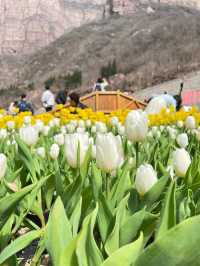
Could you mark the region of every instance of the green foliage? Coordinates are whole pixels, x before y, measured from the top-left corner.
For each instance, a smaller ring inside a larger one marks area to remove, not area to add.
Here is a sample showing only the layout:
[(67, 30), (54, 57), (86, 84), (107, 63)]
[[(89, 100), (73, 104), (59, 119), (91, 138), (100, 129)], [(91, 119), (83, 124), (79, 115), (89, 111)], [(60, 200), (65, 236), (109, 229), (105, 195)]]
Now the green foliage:
[(104, 78), (108, 78), (115, 75), (116, 73), (117, 75), (117, 64), (115, 58), (113, 61), (108, 63), (108, 65), (102, 67), (100, 73), (101, 77)]

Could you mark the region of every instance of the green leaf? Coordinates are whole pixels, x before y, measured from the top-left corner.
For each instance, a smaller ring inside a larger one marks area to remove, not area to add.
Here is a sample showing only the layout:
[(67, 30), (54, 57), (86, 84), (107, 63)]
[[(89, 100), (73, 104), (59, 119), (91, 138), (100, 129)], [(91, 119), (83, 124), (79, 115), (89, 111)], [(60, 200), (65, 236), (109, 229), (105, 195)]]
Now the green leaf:
[(140, 229), (145, 216), (145, 211), (144, 209), (142, 210), (137, 212), (133, 215), (127, 218), (124, 223), (120, 229), (120, 246), (122, 246), (130, 243), (137, 237), (139, 230)]
[(98, 200), (100, 192), (101, 192), (102, 188), (102, 179), (101, 172), (96, 166), (93, 162), (92, 165), (92, 175), (90, 179), (92, 185), (93, 195), (96, 201), (97, 200)]
[(81, 214), (82, 203), (82, 199), (81, 197), (75, 208), (70, 218), (70, 222), (72, 227), (72, 232), (73, 236), (76, 236), (78, 231), (79, 225)]
[(42, 235), (42, 231), (40, 230), (38, 231), (32, 231), (20, 237), (15, 240), (2, 251), (0, 255), (0, 264), (1, 264), (7, 260), (9, 258), (14, 255), (18, 252), (30, 245), (32, 241), (38, 238)]
[(0, 200), (0, 229), (2, 226), (12, 213), (16, 208), (16, 207), (23, 198), (35, 187), (35, 184), (33, 185), (28, 186), (17, 192), (9, 195)]
[(59, 264), (55, 266), (62, 266), (66, 265), (67, 266), (67, 265), (72, 266), (79, 266), (76, 254), (77, 240), (78, 242), (78, 235), (76, 238), (72, 240), (69, 244), (61, 253)]
[(122, 200), (118, 208), (117, 209), (115, 221), (115, 223), (114, 227), (112, 231), (108, 237), (105, 245), (105, 249), (108, 255), (109, 255), (115, 251), (120, 247), (120, 228), (122, 225), (124, 221), (126, 212), (126, 207), (129, 196), (129, 194), (127, 197)]
[(191, 218), (190, 218), (179, 224), (166, 232), (163, 236), (159, 238), (151, 245), (145, 249), (143, 253), (141, 254), (133, 265), (136, 266), (154, 266), (159, 265), (166, 266), (170, 266), (174, 265), (181, 266), (195, 265), (196, 266), (200, 265), (200, 248), (199, 250), (200, 238), (199, 230), (200, 222), (200, 216), (196, 216)]
[(103, 194), (101, 192), (99, 199), (98, 204), (99, 202), (99, 209), (97, 217), (99, 231), (100, 233), (102, 242), (105, 243), (106, 240), (108, 236), (109, 232), (111, 226), (113, 221), (113, 217), (112, 212)]
[(14, 215), (11, 215), (10, 217), (0, 231), (0, 251), (4, 249), (2, 248), (5, 248), (9, 242), (11, 238), (11, 234), (12, 228), (14, 221)]
[(137, 240), (130, 244), (126, 245), (119, 249), (114, 252), (111, 256), (106, 259), (102, 265), (103, 266), (131, 266), (135, 261), (141, 252), (143, 245), (143, 234), (141, 233), (139, 238)]
[(116, 183), (112, 191), (111, 202), (113, 207), (116, 207), (114, 206), (120, 203), (120, 202), (124, 196), (126, 190), (128, 190), (128, 184), (130, 184), (130, 177), (128, 169), (128, 163), (127, 165), (124, 169), (120, 177), (118, 178)]
[(161, 213), (160, 222), (159, 228), (156, 235), (157, 238), (161, 237), (165, 232), (171, 228), (176, 225), (176, 200), (175, 198), (176, 184), (175, 182), (171, 182), (170, 186), (167, 192), (164, 202)]
[(79, 237), (77, 243), (76, 253), (78, 261), (79, 266), (98, 266), (103, 262), (103, 258), (101, 253), (94, 239), (93, 232), (97, 214), (98, 210), (98, 204), (95, 209), (91, 214), (86, 217), (83, 223), (83, 227), (79, 235)]
[(45, 243), (46, 247), (52, 258), (54, 265), (58, 265), (60, 258), (62, 250), (69, 244), (72, 239), (71, 225), (66, 215), (64, 207), (60, 197), (58, 197), (51, 211), (45, 234)]
[[(86, 180), (85, 179), (87, 175), (90, 162), (91, 158), (91, 146), (90, 146), (85, 156), (84, 161), (80, 168), (80, 172), (82, 179), (82, 180)], [(78, 155), (80, 152), (80, 147), (78, 150)]]

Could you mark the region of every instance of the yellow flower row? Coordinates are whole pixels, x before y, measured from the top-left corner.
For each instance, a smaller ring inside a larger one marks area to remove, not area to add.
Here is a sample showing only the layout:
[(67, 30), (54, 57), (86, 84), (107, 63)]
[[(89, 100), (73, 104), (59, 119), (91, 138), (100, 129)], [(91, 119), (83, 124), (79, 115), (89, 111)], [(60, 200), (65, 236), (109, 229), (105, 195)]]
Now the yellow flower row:
[[(117, 117), (122, 124), (123, 124), (127, 115), (130, 110), (126, 109), (127, 110), (120, 110), (114, 111), (109, 114), (106, 114), (102, 112), (95, 112), (91, 109), (83, 109), (71, 107), (65, 108), (61, 105), (57, 105), (55, 110), (51, 113), (42, 113), (44, 114), (33, 115), (29, 112), (20, 113), (14, 116), (9, 115), (8, 116), (4, 110), (0, 110), (0, 128), (7, 128), (7, 121), (14, 121), (17, 128), (20, 128), (24, 122), (24, 118), (27, 116), (31, 116), (31, 123), (34, 124), (36, 120), (40, 120), (47, 124), (54, 118), (60, 118), (61, 124), (65, 124), (73, 120), (83, 120), (85, 121), (89, 119), (92, 122), (100, 121), (109, 124), (112, 117)], [(169, 109), (163, 109), (159, 114), (149, 115), (149, 120), (150, 126), (156, 126), (163, 125), (174, 124), (178, 121), (185, 121), (188, 115), (193, 115), (195, 118), (197, 123), (200, 123), (200, 113), (196, 107), (192, 107), (190, 111), (181, 110), (177, 113), (173, 107)]]

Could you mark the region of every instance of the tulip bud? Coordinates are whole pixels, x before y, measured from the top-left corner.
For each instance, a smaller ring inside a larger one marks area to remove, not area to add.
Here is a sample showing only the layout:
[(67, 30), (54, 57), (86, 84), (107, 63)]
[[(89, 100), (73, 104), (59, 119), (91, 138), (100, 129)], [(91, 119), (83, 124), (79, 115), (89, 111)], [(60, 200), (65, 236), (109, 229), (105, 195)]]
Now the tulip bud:
[(92, 120), (87, 120), (86, 123), (86, 127), (89, 128), (90, 128), (92, 124), (91, 121)]
[(135, 142), (139, 142), (144, 141), (147, 136), (148, 132), (148, 119), (147, 114), (141, 111), (137, 111), (133, 110), (135, 111), (131, 111), (128, 115), (125, 122), (125, 129), (127, 137), (130, 141)]
[(20, 132), (20, 137), (28, 146), (32, 146), (36, 144), (39, 138), (38, 131), (32, 126), (26, 126), (28, 127), (24, 127), (20, 128), (19, 134)]
[(124, 160), (124, 152), (123, 150), (121, 138), (119, 136), (115, 136), (111, 133), (108, 133), (104, 134), (99, 134), (97, 135), (96, 144), (96, 154), (97, 166), (102, 170), (106, 172), (111, 172), (115, 170), (123, 164)]
[(39, 157), (44, 158), (45, 158), (46, 152), (45, 153), (45, 148), (44, 147), (41, 147), (37, 148), (36, 152)]
[[(73, 168), (79, 167), (78, 166), (78, 156), (80, 159), (80, 166), (83, 163), (87, 152), (89, 148), (90, 143), (89, 141), (89, 137), (87, 133), (76, 133), (72, 134), (67, 134), (65, 137), (65, 154), (68, 164)], [(78, 154), (78, 149), (80, 152), (79, 157)]]
[(53, 160), (57, 160), (57, 159), (59, 155), (60, 149), (58, 145), (58, 144), (55, 143), (51, 146), (50, 151), (50, 156)]
[(135, 183), (135, 187), (139, 194), (142, 196), (152, 188), (153, 186), (157, 181), (157, 174), (151, 165), (147, 164), (143, 164), (145, 165), (142, 165), (137, 169), (136, 174)]
[(15, 122), (13, 121), (8, 121), (7, 124), (8, 129), (11, 130), (15, 128)]
[(177, 124), (178, 128), (182, 128), (184, 125), (183, 121), (179, 120), (178, 122), (177, 120)]
[(184, 177), (185, 176), (188, 169), (191, 163), (191, 159), (189, 154), (186, 150), (182, 148), (183, 149), (176, 149), (173, 154), (173, 165), (176, 175), (180, 177)]
[(188, 137), (186, 133), (183, 133), (178, 135), (176, 140), (177, 140), (178, 145), (182, 148), (186, 148), (188, 145)]
[(58, 144), (60, 146), (64, 145), (64, 135), (61, 133), (54, 136), (54, 142)]
[(196, 127), (196, 122), (194, 117), (192, 116), (188, 116), (186, 119), (185, 124), (186, 128), (191, 129), (195, 129)]
[(44, 125), (43, 121), (39, 120), (37, 120), (35, 126), (35, 127), (38, 132), (39, 133), (43, 131)]
[(24, 119), (24, 123), (26, 126), (31, 124), (31, 119), (32, 121), (31, 116), (25, 116)]
[(0, 154), (0, 181), (3, 177), (4, 178), (5, 175), (7, 170), (7, 158), (4, 154)]
[(79, 128), (85, 128), (85, 122), (83, 120), (79, 120), (78, 124), (79, 126)]

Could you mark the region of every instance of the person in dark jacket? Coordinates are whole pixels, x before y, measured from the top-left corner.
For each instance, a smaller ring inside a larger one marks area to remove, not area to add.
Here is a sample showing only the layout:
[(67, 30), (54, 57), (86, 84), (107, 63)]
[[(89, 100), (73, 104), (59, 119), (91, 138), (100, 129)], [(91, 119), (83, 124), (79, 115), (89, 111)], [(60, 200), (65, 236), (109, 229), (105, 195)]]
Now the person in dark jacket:
[(80, 96), (75, 92), (74, 92), (69, 95), (70, 101), (70, 105), (74, 107), (77, 107), (83, 109), (87, 108), (87, 106), (80, 102)]
[(68, 93), (68, 89), (66, 87), (66, 89), (59, 91), (57, 95), (55, 100), (56, 102), (56, 104), (61, 104), (65, 105), (67, 100)]
[(27, 101), (27, 97), (26, 94), (22, 94), (21, 97), (21, 99), (18, 104), (19, 112), (31, 112), (33, 114), (34, 112), (33, 107), (31, 103)]

